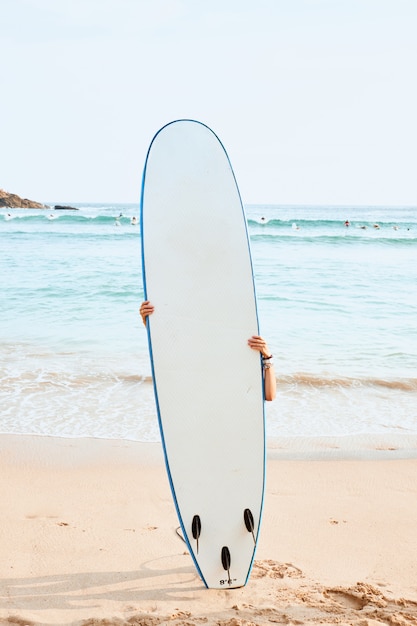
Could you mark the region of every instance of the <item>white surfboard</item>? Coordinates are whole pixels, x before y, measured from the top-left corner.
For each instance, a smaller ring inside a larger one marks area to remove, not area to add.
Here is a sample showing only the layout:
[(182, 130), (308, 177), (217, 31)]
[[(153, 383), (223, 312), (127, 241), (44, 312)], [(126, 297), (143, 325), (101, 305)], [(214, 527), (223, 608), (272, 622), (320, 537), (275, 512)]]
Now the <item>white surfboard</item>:
[(190, 120), (179, 120), (166, 125), (153, 138), (147, 155), (142, 183), (141, 218), (143, 275), (145, 296), (155, 306), (155, 311), (148, 319), (148, 334), (157, 410), (168, 475), (183, 534), (202, 581), (209, 588), (233, 588), (245, 585), (249, 577), (258, 538), (264, 493), (265, 458), (264, 403), (260, 354), (248, 348), (247, 339), (259, 332), (252, 266), (246, 222), (238, 189), (228, 156), (217, 136), (206, 125)]

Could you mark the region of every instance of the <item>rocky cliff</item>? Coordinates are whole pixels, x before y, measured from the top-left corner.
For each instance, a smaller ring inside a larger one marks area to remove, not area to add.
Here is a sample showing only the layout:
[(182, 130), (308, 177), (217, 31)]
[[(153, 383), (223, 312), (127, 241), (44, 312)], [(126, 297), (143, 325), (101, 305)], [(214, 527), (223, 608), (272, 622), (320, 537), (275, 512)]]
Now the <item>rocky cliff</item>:
[(30, 200), (22, 198), (15, 194), (12, 194), (0, 189), (0, 207), (21, 208), (47, 208), (46, 206), (40, 203)]

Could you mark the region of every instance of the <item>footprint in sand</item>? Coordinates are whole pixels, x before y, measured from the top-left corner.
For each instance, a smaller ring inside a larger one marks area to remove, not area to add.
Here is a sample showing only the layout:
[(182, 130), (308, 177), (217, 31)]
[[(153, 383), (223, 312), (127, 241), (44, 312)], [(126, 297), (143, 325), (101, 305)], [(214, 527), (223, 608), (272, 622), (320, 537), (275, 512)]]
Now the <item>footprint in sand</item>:
[(344, 588), (342, 587), (330, 588), (323, 590), (323, 596), (336, 605), (328, 606), (326, 610), (329, 615), (333, 611), (337, 611), (337, 606), (341, 612), (342, 610), (345, 617), (349, 615), (353, 618), (353, 614), (360, 611), (361, 621), (356, 621), (356, 617), (352, 623), (362, 626), (382, 626), (386, 625), (405, 626), (415, 626), (417, 623), (417, 602), (401, 598), (395, 599), (387, 597), (378, 589), (367, 583), (358, 583), (351, 587)]
[(257, 578), (269, 577), (270, 578), (282, 578), (286, 577), (295, 578), (302, 578), (303, 574), (300, 569), (290, 563), (281, 563), (271, 560), (264, 560), (260, 561), (255, 561), (253, 570), (252, 577)]
[(384, 608), (387, 606), (387, 600), (384, 596), (381, 591), (370, 585), (365, 583), (359, 583), (353, 587), (345, 588), (340, 587), (328, 589), (322, 594), (328, 598), (333, 600), (344, 607), (350, 609), (361, 610), (369, 604), (371, 604), (375, 607)]
[(338, 604), (348, 609), (361, 610), (370, 602), (367, 599), (342, 590), (331, 590), (324, 592), (325, 597), (335, 601)]

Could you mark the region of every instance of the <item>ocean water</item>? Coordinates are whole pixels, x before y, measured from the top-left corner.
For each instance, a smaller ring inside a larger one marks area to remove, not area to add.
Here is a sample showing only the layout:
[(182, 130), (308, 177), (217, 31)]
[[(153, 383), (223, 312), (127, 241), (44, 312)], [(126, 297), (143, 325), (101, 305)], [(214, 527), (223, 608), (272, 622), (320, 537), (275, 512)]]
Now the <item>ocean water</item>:
[[(277, 401), (267, 404), (267, 437), (308, 437), (417, 434), (417, 207), (312, 207), (251, 205), (246, 208), (256, 285), (261, 330), (274, 354), (278, 385)], [(0, 209), (0, 269), (1, 273), (0, 326), (0, 432), (75, 437), (94, 437), (159, 441), (146, 334), (137, 310), (143, 298), (140, 245), (140, 226), (131, 220), (139, 217), (139, 205), (77, 204), (78, 211)]]

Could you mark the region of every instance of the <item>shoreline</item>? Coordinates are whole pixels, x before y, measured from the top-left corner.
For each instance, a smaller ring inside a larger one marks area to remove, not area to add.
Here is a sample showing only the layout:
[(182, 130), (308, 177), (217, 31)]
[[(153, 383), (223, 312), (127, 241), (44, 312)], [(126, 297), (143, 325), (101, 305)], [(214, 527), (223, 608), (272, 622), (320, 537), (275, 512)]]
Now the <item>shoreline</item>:
[[(121, 439), (94, 437), (66, 437), (38, 434), (16, 434), (0, 433), (0, 461), (13, 459), (17, 462), (24, 458), (29, 462), (52, 465), (56, 464), (75, 465), (91, 464), (102, 461), (104, 456), (113, 462), (132, 462), (138, 464), (156, 464), (165, 465), (161, 441), (151, 442)], [(417, 459), (417, 435), (388, 433), (390, 434), (363, 434), (339, 436), (288, 436), (277, 438), (266, 438), (266, 460), (303, 460), (307, 461), (332, 460), (380, 460)]]
[[(382, 440), (370, 440), (358, 451), (358, 442), (351, 440), (342, 453), (333, 440), (318, 441), (315, 455), (307, 456), (306, 442), (268, 442), (266, 491), (262, 528), (252, 573), (247, 586), (236, 590), (205, 590), (185, 548), (175, 532), (178, 523), (167, 478), (161, 444), (91, 439), (68, 439), (39, 436), (0, 435), (0, 490), (3, 505), (0, 514), (0, 624), (35, 624), (39, 626), (105, 626), (218, 624), (222, 626), (264, 625), (274, 623), (316, 623), (379, 626), (389, 623), (408, 626), (417, 622), (417, 543), (414, 536), (417, 511), (417, 454), (410, 456), (410, 448), (374, 449)], [(395, 458), (395, 454), (408, 454), (406, 458)]]

